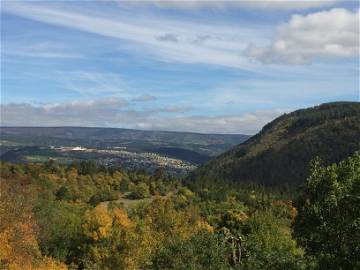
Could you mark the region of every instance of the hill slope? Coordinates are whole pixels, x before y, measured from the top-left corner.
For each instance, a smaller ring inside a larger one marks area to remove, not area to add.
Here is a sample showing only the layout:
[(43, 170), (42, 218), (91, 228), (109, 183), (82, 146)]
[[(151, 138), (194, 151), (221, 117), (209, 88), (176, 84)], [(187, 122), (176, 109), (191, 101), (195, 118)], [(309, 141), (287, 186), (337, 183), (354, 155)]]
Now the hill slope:
[(325, 104), (311, 108), (299, 110), (282, 116), (267, 124), (259, 133), (243, 143), (226, 152), (208, 163), (200, 167), (191, 175), (190, 179), (197, 179), (200, 183), (229, 180), (230, 181), (253, 182), (269, 184), (278, 183), (299, 183), (307, 177), (309, 162), (318, 155), (327, 164), (340, 161), (360, 149), (360, 102), (338, 102)]

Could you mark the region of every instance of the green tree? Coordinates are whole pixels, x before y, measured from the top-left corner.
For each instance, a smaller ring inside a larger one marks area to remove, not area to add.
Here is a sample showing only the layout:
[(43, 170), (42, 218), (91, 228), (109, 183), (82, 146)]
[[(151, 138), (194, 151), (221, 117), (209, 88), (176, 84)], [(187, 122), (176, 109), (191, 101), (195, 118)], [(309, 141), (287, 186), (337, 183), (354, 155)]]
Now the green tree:
[(62, 200), (71, 200), (72, 198), (72, 197), (67, 187), (63, 186), (61, 187), (57, 190), (55, 194), (57, 199)]
[(119, 189), (122, 192), (127, 192), (129, 190), (129, 186), (130, 182), (129, 179), (125, 178), (124, 178), (120, 180)]
[(151, 265), (151, 269), (165, 269), (188, 270), (199, 270), (204, 269), (214, 270), (229, 269), (229, 266), (227, 262), (228, 248), (225, 241), (218, 235), (203, 231), (186, 240), (173, 243), (160, 249), (155, 255)]
[(250, 270), (261, 270), (265, 269), (270, 270), (281, 270), (286, 269), (288, 270), (309, 269), (305, 263), (302, 250), (296, 246), (296, 242), (292, 239), (290, 229), (284, 220), (280, 219), (269, 212), (258, 212), (248, 219), (243, 232), (246, 236), (244, 245), (246, 254), (242, 270), (243, 269)]
[(325, 167), (321, 165), (320, 160), (315, 160), (312, 165), (311, 174), (307, 181), (302, 193), (301, 197), (297, 202), (298, 214), (295, 220), (294, 226), (295, 234), (299, 241), (304, 247), (308, 254), (312, 255), (318, 259), (318, 269), (360, 269), (360, 158), (360, 154), (356, 152), (353, 156), (337, 164)]
[(85, 209), (84, 205), (81, 205), (64, 201), (43, 201), (34, 209), (40, 230), (39, 240), (42, 251), (45, 255), (54, 257), (64, 262), (72, 262), (76, 261), (80, 251), (79, 249), (83, 240), (83, 234), (82, 225)]
[(129, 196), (129, 198), (134, 199), (141, 199), (146, 198), (150, 196), (149, 187), (144, 183), (140, 183), (136, 185), (135, 185), (133, 189), (133, 190)]
[(87, 161), (82, 161), (78, 164), (76, 164), (76, 167), (78, 167), (78, 170), (80, 174), (85, 175), (89, 174), (90, 175), (95, 174), (97, 170), (96, 163), (94, 160), (89, 160)]

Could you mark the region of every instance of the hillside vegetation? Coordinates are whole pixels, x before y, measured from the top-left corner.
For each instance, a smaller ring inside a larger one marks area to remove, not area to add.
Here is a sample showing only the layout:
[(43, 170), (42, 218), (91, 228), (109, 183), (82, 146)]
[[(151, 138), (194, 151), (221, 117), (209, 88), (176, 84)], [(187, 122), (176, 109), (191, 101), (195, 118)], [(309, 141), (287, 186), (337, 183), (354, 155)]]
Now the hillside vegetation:
[(129, 172), (119, 169), (108, 170), (103, 167), (96, 167), (94, 162), (85, 162), (64, 166), (54, 162), (18, 164), (0, 163), (0, 269), (39, 270), (47, 269), (112, 270), (158, 270), (162, 269), (187, 270), (323, 270), (346, 270), (359, 269), (360, 233), (359, 217), (360, 201), (360, 154), (357, 153), (338, 164), (324, 166), (318, 161), (313, 162), (308, 180), (301, 191), (295, 194), (281, 187), (267, 187), (239, 184), (222, 184), (195, 192), (159, 170), (154, 175), (147, 175), (141, 172)]
[(282, 183), (302, 183), (306, 178), (309, 170), (308, 165), (313, 158), (320, 157), (327, 164), (340, 161), (354, 152), (360, 149), (360, 102), (337, 102), (325, 104), (311, 108), (298, 110), (289, 114), (285, 114), (266, 125), (258, 134), (196, 170), (190, 178), (202, 184), (207, 183), (228, 181), (254, 182), (267, 184)]
[[(194, 181), (184, 182), (160, 169), (148, 174), (143, 171), (130, 171), (114, 167), (101, 166), (94, 161), (85, 161), (63, 164), (51, 160), (41, 163), (15, 163), (0, 162), (0, 269), (48, 269), (111, 270), (115, 269), (150, 270), (168, 269), (181, 270), (189, 269), (236, 270), (346, 270), (359, 269), (360, 235), (359, 215), (360, 203), (360, 152), (352, 153), (360, 147), (360, 103), (332, 103), (284, 115), (270, 123), (257, 135), (211, 162), (192, 175)], [(268, 186), (259, 184), (281, 182), (293, 184)], [(300, 189), (293, 183), (303, 181)], [(328, 164), (341, 159), (338, 163)]]

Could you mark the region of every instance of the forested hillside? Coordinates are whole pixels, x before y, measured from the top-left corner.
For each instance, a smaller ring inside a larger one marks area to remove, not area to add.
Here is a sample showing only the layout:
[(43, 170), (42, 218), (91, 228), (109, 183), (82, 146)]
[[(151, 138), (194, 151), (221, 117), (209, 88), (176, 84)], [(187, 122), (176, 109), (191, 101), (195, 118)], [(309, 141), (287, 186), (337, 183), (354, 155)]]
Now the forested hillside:
[(308, 164), (314, 157), (319, 157), (327, 164), (340, 161), (360, 149), (360, 102), (337, 102), (325, 104), (311, 108), (299, 110), (282, 116), (267, 124), (258, 134), (196, 170), (190, 178), (196, 179), (197, 183), (230, 181), (263, 183), (267, 184), (282, 183), (301, 183), (306, 179), (309, 169)]

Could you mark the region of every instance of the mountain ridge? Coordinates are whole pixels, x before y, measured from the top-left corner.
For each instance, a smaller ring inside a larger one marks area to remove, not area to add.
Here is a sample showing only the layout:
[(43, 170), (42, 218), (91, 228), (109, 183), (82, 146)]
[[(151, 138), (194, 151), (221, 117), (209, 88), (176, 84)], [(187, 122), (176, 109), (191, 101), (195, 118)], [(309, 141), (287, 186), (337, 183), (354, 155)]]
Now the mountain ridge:
[(243, 136), (247, 136), (249, 137), (253, 135), (251, 134), (237, 133), (209, 133), (205, 132), (187, 131), (165, 130), (154, 130), (146, 129), (126, 128), (116, 127), (82, 126), (12, 126), (6, 125), (4, 126), (0, 125), (0, 129), (96, 129), (109, 130), (128, 131), (156, 133), (174, 133), (187, 134), (208, 135), (214, 135), (235, 136), (241, 135)]
[(246, 182), (253, 182), (265, 184), (292, 183), (301, 183), (307, 177), (309, 162), (318, 155), (327, 164), (337, 162), (360, 149), (360, 102), (333, 102), (295, 111), (281, 116), (264, 126), (261, 131), (244, 142), (236, 146), (200, 167), (190, 175), (189, 179), (197, 179), (201, 182), (223, 181)]

